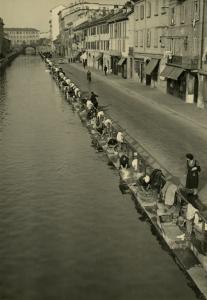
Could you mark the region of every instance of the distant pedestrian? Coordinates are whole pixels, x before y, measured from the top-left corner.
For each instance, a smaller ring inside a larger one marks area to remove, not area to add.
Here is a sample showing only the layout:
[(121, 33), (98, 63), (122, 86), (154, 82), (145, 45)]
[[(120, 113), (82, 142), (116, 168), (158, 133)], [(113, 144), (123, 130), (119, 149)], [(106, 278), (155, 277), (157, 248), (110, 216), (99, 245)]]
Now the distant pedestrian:
[(87, 72), (87, 79), (89, 83), (91, 82), (92, 78), (91, 77), (91, 73), (89, 69)]
[(191, 153), (187, 153), (189, 154), (186, 154), (187, 164), (187, 170), (186, 185), (186, 189), (191, 190), (193, 193), (193, 195), (197, 195), (198, 191), (199, 179), (199, 174), (201, 170), (200, 166), (197, 160), (195, 160), (193, 155)]
[(105, 76), (107, 76), (107, 69), (108, 71), (106, 64), (104, 67)]

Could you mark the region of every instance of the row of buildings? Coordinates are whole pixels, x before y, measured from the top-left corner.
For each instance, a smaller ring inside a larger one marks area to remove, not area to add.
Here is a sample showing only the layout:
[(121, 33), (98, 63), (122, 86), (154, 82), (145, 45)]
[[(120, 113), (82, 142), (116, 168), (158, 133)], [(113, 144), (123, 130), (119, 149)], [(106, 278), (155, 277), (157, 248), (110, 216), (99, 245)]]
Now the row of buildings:
[[(23, 47), (27, 47), (28, 51), (30, 50), (33, 52), (44, 52), (50, 52), (51, 50), (51, 43), (49, 30), (48, 32), (41, 32), (38, 30), (34, 28), (24, 27), (26, 28), (20, 28), (16, 27), (14, 28), (4, 28), (4, 38), (10, 41), (10, 45), (12, 49), (14, 49)], [(34, 49), (29, 49), (31, 47)]]
[(156, 87), (167, 93), (174, 95), (189, 103), (195, 103), (202, 108), (207, 100), (207, 0), (133, 0), (120, 5), (108, 4), (97, 4), (81, 1), (67, 7), (63, 6), (51, 10), (50, 31), (52, 36), (54, 25), (54, 15), (58, 28), (56, 34), (52, 39), (52, 46), (54, 51), (72, 61), (78, 58), (87, 61), (87, 65), (102, 70), (106, 65), (108, 70), (118, 76), (139, 82), (152, 87)]
[(8, 52), (10, 51), (11, 45), (11, 41), (5, 36), (4, 29), (4, 25), (3, 20), (4, 19), (0, 18), (0, 59), (5, 57)]
[(11, 42), (12, 47), (17, 47), (23, 45), (23, 44), (28, 45), (33, 45), (37, 43), (38, 40), (39, 42), (40, 36), (40, 31), (34, 28), (4, 28), (5, 35), (6, 35)]
[[(0, 57), (4, 57), (8, 52), (15, 48), (20, 47), (24, 45), (28, 46), (31, 45), (35, 45), (40, 39), (40, 34), (39, 30), (32, 28), (8, 28), (4, 27), (3, 19), (1, 17), (0, 19)], [(49, 38), (49, 33), (48, 35), (48, 40)]]

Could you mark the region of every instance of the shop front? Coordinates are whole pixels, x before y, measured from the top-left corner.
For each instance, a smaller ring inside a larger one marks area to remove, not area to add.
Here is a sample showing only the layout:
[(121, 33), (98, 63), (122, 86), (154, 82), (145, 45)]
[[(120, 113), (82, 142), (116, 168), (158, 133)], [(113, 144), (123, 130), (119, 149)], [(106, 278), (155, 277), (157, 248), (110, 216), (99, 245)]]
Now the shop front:
[(100, 70), (103, 70), (103, 53), (98, 53), (100, 54), (96, 57), (96, 63), (97, 61), (96, 65), (96, 68)]
[(122, 57), (116, 56), (111, 56), (111, 68), (112, 72), (114, 75), (118, 75), (119, 69), (119, 68), (118, 64), (121, 58)]
[(109, 72), (111, 68), (111, 57), (108, 53), (104, 53), (103, 56), (103, 67), (106, 66), (107, 67), (107, 71)]
[(146, 85), (150, 86), (155, 87), (155, 82), (157, 82), (158, 78), (159, 61), (158, 59), (152, 58), (151, 60), (147, 62), (145, 69), (146, 79)]
[(139, 83), (143, 83), (144, 81), (145, 76), (144, 73), (145, 66), (144, 68), (145, 63), (144, 61), (144, 57), (142, 58), (135, 58), (134, 61), (134, 70), (136, 75), (137, 73), (137, 78)]
[(122, 77), (122, 78), (126, 79), (127, 77), (127, 58), (122, 57), (119, 61), (118, 64), (118, 73), (120, 73)]
[(186, 70), (183, 69), (178, 67), (166, 65), (166, 66), (162, 72), (161, 72), (160, 76), (166, 78), (167, 82), (167, 93), (180, 98), (181, 99), (185, 101), (186, 99)]

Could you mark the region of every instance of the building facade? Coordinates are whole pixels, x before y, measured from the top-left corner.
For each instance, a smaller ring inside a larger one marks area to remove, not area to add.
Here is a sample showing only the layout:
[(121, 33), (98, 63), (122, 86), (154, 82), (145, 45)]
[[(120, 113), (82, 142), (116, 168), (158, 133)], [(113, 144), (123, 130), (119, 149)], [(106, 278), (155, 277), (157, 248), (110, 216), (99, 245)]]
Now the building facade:
[[(69, 61), (73, 61), (80, 53), (79, 41), (77, 41), (77, 37), (74, 32), (74, 28), (75, 28), (82, 23), (86, 22), (88, 20), (92, 20), (98, 17), (107, 15), (114, 8), (114, 4), (95, 3), (91, 3), (86, 1), (77, 2), (68, 6), (59, 13), (60, 39), (61, 42), (63, 55), (67, 57)], [(115, 5), (115, 7), (122, 7), (122, 5)], [(110, 1), (113, 2), (115, 1)]]
[(58, 36), (60, 33), (59, 22), (59, 18), (58, 13), (66, 7), (64, 5), (60, 5), (55, 7), (50, 10), (49, 30), (50, 33), (49, 34), (51, 42), (51, 47), (54, 52), (55, 48), (55, 44), (54, 42), (58, 37)]
[(102, 70), (106, 65), (108, 70), (114, 74), (142, 83), (152, 88), (156, 87), (163, 91), (179, 98), (188, 103), (195, 103), (202, 108), (207, 100), (207, 0), (135, 0), (126, 2), (124, 6), (106, 6), (93, 3), (81, 2), (70, 5), (59, 13), (59, 21), (60, 33), (58, 43), (61, 55), (66, 56), (69, 61), (74, 61), (81, 53), (89, 66)]
[(23, 44), (27, 45), (31, 45), (36, 44), (39, 39), (39, 30), (32, 28), (6, 28), (4, 29), (5, 35), (6, 33), (8, 37), (11, 42), (12, 47), (19, 46), (23, 45)]
[(203, 40), (202, 34), (203, 22), (203, 0), (187, 0), (179, 1), (169, 0), (168, 26), (167, 30), (161, 38), (163, 41), (167, 53), (166, 60), (166, 66), (161, 73), (161, 78), (165, 78), (167, 92), (180, 98), (188, 103), (198, 103), (199, 76), (198, 72), (201, 58), (201, 51)]
[(200, 8), (201, 12), (200, 16), (202, 24), (203, 24), (201, 32), (201, 41), (202, 39), (201, 46), (201, 55), (199, 59), (199, 65), (198, 80), (199, 84), (197, 105), (201, 108), (203, 108), (207, 106), (207, 0), (203, 0), (203, 1)]
[(123, 9), (120, 10), (112, 16), (108, 22), (109, 23), (110, 41), (110, 47), (109, 52), (111, 59), (111, 72), (115, 75), (120, 75), (124, 78), (131, 77), (131, 66), (132, 68), (131, 61), (130, 50), (133, 46), (133, 15), (134, 9), (133, 11), (133, 6), (129, 5), (125, 5)]
[(4, 19), (0, 18), (0, 59), (2, 55), (3, 57), (2, 48), (3, 50), (3, 45), (4, 31), (4, 25), (3, 20)]
[(103, 70), (104, 66), (106, 65), (109, 70), (110, 68), (109, 43), (109, 25), (107, 22), (108, 16), (95, 20), (90, 22), (89, 23), (86, 28), (85, 45), (86, 52), (87, 58), (87, 65), (91, 67), (93, 67), (97, 69)]
[(164, 54), (165, 52), (165, 45), (161, 37), (164, 35), (168, 27), (168, 0), (164, 1), (162, 0), (139, 0), (135, 2), (134, 11), (134, 37), (133, 60), (133, 79), (139, 82), (147, 85), (153, 87), (162, 87), (163, 85), (160, 81), (159, 76), (165, 62)]

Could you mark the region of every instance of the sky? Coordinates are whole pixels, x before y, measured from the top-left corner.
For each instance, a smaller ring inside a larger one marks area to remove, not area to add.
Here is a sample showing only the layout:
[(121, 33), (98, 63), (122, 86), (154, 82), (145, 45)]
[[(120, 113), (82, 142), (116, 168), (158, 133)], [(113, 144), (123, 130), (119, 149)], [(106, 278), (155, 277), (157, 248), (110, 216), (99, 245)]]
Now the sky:
[[(49, 14), (50, 9), (58, 5), (63, 4), (67, 5), (78, 0), (0, 0), (0, 16), (3, 20), (6, 27), (30, 27), (35, 28), (41, 31), (41, 32), (45, 32), (49, 31), (49, 22), (50, 12)], [(113, 2), (114, 4), (121, 2), (123, 3), (123, 0), (88, 0), (88, 2), (92, 2), (109, 3)]]

